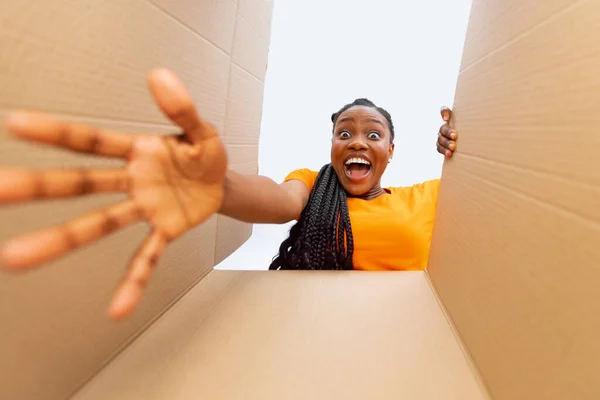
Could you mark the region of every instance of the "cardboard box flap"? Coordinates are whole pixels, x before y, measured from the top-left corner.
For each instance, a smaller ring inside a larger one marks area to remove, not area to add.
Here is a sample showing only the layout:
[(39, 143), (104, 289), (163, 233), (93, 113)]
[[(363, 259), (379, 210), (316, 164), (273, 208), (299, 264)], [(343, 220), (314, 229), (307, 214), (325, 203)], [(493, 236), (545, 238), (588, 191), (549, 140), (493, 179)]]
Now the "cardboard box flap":
[(429, 268), (433, 283), (495, 400), (532, 399), (600, 399), (600, 382), (596, 379), (600, 366), (600, 325), (597, 317), (600, 313), (599, 269), (600, 251), (600, 142), (598, 106), (600, 102), (600, 4), (596, 1), (552, 1), (543, 3), (531, 0), (516, 2), (478, 0), (474, 3), (454, 105), (454, 125), (459, 133), (458, 152), (444, 168)]
[[(236, 21), (257, 23), (265, 37), (270, 25), (270, 1), (264, 3), (245, 20), (238, 15), (237, 0), (211, 1), (134, 0), (123, 2), (22, 0), (17, 2), (2, 2), (0, 17), (0, 118), (10, 109), (24, 108), (54, 113), (66, 120), (124, 132), (172, 134), (181, 130), (169, 122), (153, 101), (146, 85), (147, 74), (154, 67), (167, 67), (175, 71), (191, 94), (201, 115), (216, 126), (224, 136), (231, 130), (235, 149), (250, 145), (250, 152), (231, 151), (231, 164), (248, 171), (256, 171), (263, 83), (246, 71), (255, 65), (254, 73), (265, 73), (269, 42), (255, 34), (237, 41), (236, 51), (239, 67), (234, 65), (231, 57)], [(133, 254), (149, 230), (146, 223), (132, 225), (31, 273), (17, 276), (0, 273), (0, 322), (10, 329), (0, 329), (0, 399), (65, 399), (74, 392), (214, 266), (216, 247), (220, 259), (225, 258), (250, 236), (252, 226), (244, 224), (242, 234), (228, 236), (231, 224), (217, 228), (219, 218), (215, 216), (169, 245), (151, 278), (142, 302), (134, 315), (118, 324), (106, 318), (106, 308)], [(125, 193), (106, 193), (73, 199), (37, 202), (0, 208), (0, 243), (13, 236), (56, 225), (95, 209), (117, 203), (127, 198)], [(123, 161), (89, 156), (13, 140), (0, 128), (0, 159), (4, 165), (32, 168), (121, 168)]]
[(271, 34), (271, 22), (273, 10), (273, 0), (238, 0), (238, 14), (244, 18), (257, 32), (264, 41), (269, 42)]
[(352, 272), (248, 272), (214, 271), (78, 393), (76, 400), (108, 399), (180, 399), (195, 398), (218, 399), (366, 399), (487, 399), (486, 394), (480, 386), (447, 321), (423, 272), (370, 273)]
[[(158, 109), (149, 94), (145, 84), (149, 70), (159, 66), (172, 68), (184, 82), (205, 118), (210, 119), (222, 132), (227, 96), (230, 58), (226, 53), (150, 2), (138, 0), (125, 2), (71, 1), (48, 2), (41, 0), (24, 0), (16, 2), (3, 1), (0, 16), (0, 58), (2, 65), (0, 72), (0, 108), (22, 107), (79, 116), (144, 123), (148, 125), (148, 131), (153, 131), (153, 124), (172, 126)], [(250, 39), (246, 45), (253, 45)], [(187, 3), (199, 3), (191, 0)]]
[(162, 0), (147, 0), (152, 4), (200, 35), (202, 39), (210, 42), (229, 55), (231, 55), (232, 44), (238, 5), (238, 0), (198, 1)]
[[(252, 24), (256, 18), (246, 18), (240, 13), (241, 9), (238, 13), (232, 51), (232, 61), (240, 67), (252, 75), (260, 81), (264, 83), (267, 67), (270, 42), (270, 35), (263, 38)], [(261, 13), (264, 20), (269, 22), (268, 26), (270, 26), (270, 20), (272, 1), (265, 1), (265, 6), (255, 10)], [(270, 7), (266, 7), (267, 3)]]

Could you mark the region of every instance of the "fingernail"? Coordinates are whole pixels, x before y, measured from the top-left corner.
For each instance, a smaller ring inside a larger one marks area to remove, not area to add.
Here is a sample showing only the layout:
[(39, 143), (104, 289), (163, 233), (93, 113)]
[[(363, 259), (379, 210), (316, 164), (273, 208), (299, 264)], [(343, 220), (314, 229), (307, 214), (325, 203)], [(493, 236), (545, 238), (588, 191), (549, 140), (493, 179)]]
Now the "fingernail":
[(457, 135), (457, 132), (453, 130), (453, 132), (452, 130), (450, 136), (452, 139), (456, 139)]
[(446, 107), (442, 107), (441, 110), (442, 119), (447, 122), (451, 119), (451, 111), (450, 109)]
[(5, 122), (6, 126), (10, 129), (14, 129), (19, 128), (19, 127), (24, 125), (25, 121), (25, 116), (23, 112), (13, 111), (7, 115)]
[(455, 143), (450, 143), (449, 146), (448, 146), (451, 151), (454, 151), (456, 146)]
[(0, 247), (0, 269), (8, 271), (17, 271), (23, 269), (26, 265), (19, 261), (23, 261), (23, 252), (18, 250), (20, 250), (18, 242), (8, 241)]
[(117, 294), (112, 300), (109, 306), (108, 313), (109, 317), (113, 319), (120, 319), (124, 316), (125, 312), (124, 310), (128, 307), (128, 299), (124, 295), (122, 290), (117, 293)]
[(111, 319), (122, 319), (130, 315), (133, 311), (141, 295), (141, 290), (138, 286), (127, 283), (118, 290), (109, 307), (108, 314)]

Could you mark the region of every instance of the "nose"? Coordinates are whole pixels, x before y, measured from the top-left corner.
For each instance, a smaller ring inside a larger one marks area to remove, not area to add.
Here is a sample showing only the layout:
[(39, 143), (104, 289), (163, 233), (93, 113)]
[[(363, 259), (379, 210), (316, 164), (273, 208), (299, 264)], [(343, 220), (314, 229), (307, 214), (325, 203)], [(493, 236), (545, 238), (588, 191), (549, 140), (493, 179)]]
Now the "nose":
[(348, 148), (355, 151), (366, 150), (368, 149), (368, 147), (366, 143), (362, 140), (360, 138), (356, 138), (356, 139), (351, 141), (348, 145)]

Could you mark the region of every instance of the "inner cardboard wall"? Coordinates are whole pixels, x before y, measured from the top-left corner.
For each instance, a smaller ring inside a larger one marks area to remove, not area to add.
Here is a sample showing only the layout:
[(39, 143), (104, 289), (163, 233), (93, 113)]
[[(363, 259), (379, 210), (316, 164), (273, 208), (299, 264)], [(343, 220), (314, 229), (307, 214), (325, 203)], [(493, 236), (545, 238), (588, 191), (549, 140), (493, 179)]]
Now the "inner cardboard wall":
[[(269, 44), (272, 1), (258, 0), (189, 1), (135, 0), (120, 2), (23, 0), (18, 2), (2, 1), (0, 18), (0, 118), (10, 109), (23, 108), (51, 112), (69, 121), (134, 133), (170, 134), (179, 131), (159, 111), (146, 87), (146, 75), (152, 68), (163, 66), (175, 71), (191, 93), (201, 114), (219, 129), (228, 148), (231, 165), (248, 173), (257, 169), (257, 150), (262, 108), (262, 94)], [(140, 307), (131, 318), (116, 324), (105, 317), (108, 303), (127, 266), (129, 259), (148, 231), (145, 223), (131, 226), (58, 261), (24, 275), (0, 274), (0, 320), (5, 329), (0, 329), (0, 398), (21, 399), (65, 399), (72, 393), (212, 269), (216, 261), (225, 258), (250, 236), (251, 230), (247, 224), (233, 234), (233, 223), (214, 217), (170, 245), (154, 272)], [(126, 199), (123, 194), (103, 194), (84, 198), (41, 202), (0, 208), (0, 242), (16, 235), (58, 224), (81, 214)], [(121, 161), (101, 159), (16, 141), (0, 128), (0, 159), (3, 165), (19, 167), (121, 167)]]
[(495, 400), (532, 399), (600, 399), (600, 383), (597, 379), (600, 362), (599, 324), (600, 302), (598, 261), (600, 257), (600, 158), (597, 153), (600, 143), (598, 105), (600, 101), (600, 3), (593, 1), (526, 1), (476, 0), (473, 6), (456, 93), (453, 124), (459, 133), (458, 151), (444, 168), (429, 268), (433, 283)]
[(424, 272), (306, 271), (214, 271), (188, 293), (80, 391), (73, 400), (178, 399), (259, 399), (263, 400), (344, 399), (410, 399), (485, 400), (489, 399), (444, 314)]

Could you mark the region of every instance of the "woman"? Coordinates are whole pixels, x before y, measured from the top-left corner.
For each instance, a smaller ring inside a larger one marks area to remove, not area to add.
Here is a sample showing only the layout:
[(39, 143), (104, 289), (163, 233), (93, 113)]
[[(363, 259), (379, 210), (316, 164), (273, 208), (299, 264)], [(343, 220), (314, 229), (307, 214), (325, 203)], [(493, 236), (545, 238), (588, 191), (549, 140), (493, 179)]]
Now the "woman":
[[(131, 135), (61, 122), (48, 115), (22, 112), (9, 114), (6, 122), (7, 130), (18, 138), (66, 148), (80, 152), (126, 159), (126, 168), (119, 170), (52, 170), (37, 172), (26, 170), (0, 169), (0, 203), (5, 204), (37, 199), (65, 197), (112, 191), (129, 192), (129, 200), (77, 218), (62, 225), (12, 239), (0, 248), (0, 261), (4, 268), (22, 270), (50, 261), (136, 221), (146, 220), (154, 227), (133, 258), (127, 273), (111, 303), (109, 314), (114, 318), (124, 317), (134, 309), (149, 278), (153, 267), (169, 242), (218, 213), (251, 223), (284, 223), (298, 219), (273, 262), (270, 269), (423, 269), (426, 265), (439, 184), (436, 180), (406, 188), (381, 189), (380, 179), (393, 155), (394, 128), (390, 115), (363, 98), (346, 106), (332, 116), (333, 130), (331, 161), (318, 173), (306, 170), (293, 171), (281, 185), (264, 176), (244, 176), (228, 170), (225, 148), (213, 126), (199, 117), (190, 97), (179, 80), (169, 70), (159, 69), (149, 75), (150, 90), (162, 111), (183, 130), (184, 134), (171, 136)], [(450, 110), (444, 108), (442, 115), (445, 122), (438, 136), (437, 150), (449, 158), (455, 148), (456, 132), (449, 127)]]

